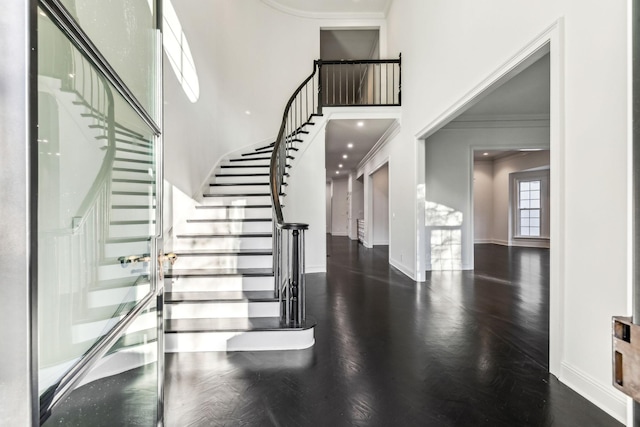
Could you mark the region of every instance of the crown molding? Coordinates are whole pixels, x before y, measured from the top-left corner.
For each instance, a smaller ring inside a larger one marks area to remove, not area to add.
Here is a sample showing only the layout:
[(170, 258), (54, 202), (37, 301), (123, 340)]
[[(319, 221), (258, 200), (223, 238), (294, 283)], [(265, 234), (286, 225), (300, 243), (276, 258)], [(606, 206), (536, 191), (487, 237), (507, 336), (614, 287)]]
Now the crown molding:
[(400, 131), (400, 124), (396, 119), (380, 138), (368, 153), (364, 157), (359, 163), (356, 169), (356, 174), (357, 176), (361, 175), (358, 172), (363, 169), (366, 164), (383, 148), (385, 144), (394, 138)]
[(391, 0), (387, 2), (387, 5), (384, 12), (316, 12), (305, 11), (282, 5), (276, 0), (260, 0), (266, 5), (283, 13), (302, 18), (317, 19), (333, 19), (337, 20), (358, 19), (385, 19), (391, 4)]

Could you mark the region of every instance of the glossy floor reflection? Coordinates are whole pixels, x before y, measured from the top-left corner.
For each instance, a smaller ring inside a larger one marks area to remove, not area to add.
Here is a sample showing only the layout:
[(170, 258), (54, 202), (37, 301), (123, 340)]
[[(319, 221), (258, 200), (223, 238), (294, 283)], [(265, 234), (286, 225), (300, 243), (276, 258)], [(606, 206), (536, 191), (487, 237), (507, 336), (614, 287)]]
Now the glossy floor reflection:
[(343, 237), (329, 239), (328, 273), (308, 275), (308, 312), (317, 319), (316, 346), (305, 351), (178, 354), (167, 354), (166, 422), (168, 426), (574, 426), (620, 426), (617, 422), (547, 373), (548, 333), (548, 251), (480, 245), (476, 248), (476, 270), (472, 272), (444, 272), (431, 274), (426, 283), (417, 284), (388, 265), (387, 247), (370, 250)]

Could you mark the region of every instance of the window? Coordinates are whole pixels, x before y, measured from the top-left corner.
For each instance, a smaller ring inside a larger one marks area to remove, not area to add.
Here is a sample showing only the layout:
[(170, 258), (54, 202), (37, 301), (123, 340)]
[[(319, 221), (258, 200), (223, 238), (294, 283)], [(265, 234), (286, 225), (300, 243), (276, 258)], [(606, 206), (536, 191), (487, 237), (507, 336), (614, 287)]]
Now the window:
[(514, 239), (549, 239), (549, 170), (535, 170), (537, 171), (518, 172), (510, 174), (511, 197), (510, 204), (511, 215), (510, 219), (511, 225), (511, 237)]
[(519, 181), (518, 196), (518, 216), (517, 220), (518, 234), (522, 236), (540, 237), (541, 233), (541, 180), (532, 180), (530, 181)]

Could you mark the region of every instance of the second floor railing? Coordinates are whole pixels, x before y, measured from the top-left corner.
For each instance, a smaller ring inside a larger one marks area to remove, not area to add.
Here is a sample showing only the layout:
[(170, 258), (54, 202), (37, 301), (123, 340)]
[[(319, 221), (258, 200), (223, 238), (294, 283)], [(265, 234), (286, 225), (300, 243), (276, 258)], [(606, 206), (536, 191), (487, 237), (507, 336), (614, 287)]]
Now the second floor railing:
[(270, 163), (270, 189), (273, 207), (273, 265), (275, 284), (275, 292), (280, 301), (281, 324), (290, 327), (305, 327), (306, 318), (305, 309), (305, 232), (308, 228), (307, 224), (286, 222), (283, 214), (282, 203), (283, 190), (286, 186), (295, 153), (312, 125), (314, 118), (323, 114), (323, 107), (374, 106), (401, 106), (401, 58), (389, 60), (350, 60), (332, 61), (318, 60), (314, 62), (313, 72), (299, 85), (287, 102), (273, 150)]

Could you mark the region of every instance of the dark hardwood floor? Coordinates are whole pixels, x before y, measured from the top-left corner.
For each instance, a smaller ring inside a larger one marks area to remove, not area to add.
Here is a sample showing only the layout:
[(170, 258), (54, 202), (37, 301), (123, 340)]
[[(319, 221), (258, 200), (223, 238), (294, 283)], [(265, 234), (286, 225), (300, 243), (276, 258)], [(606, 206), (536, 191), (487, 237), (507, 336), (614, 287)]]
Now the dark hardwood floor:
[(318, 322), (315, 347), (304, 351), (166, 354), (166, 426), (581, 426), (621, 426), (616, 421), (548, 374), (548, 320), (549, 302), (547, 250), (509, 248), (479, 244), (476, 249), (476, 270), (472, 272), (443, 272), (430, 274), (426, 283), (418, 284), (389, 266), (387, 247), (368, 249), (343, 237), (328, 239), (328, 274), (308, 274), (307, 310)]

